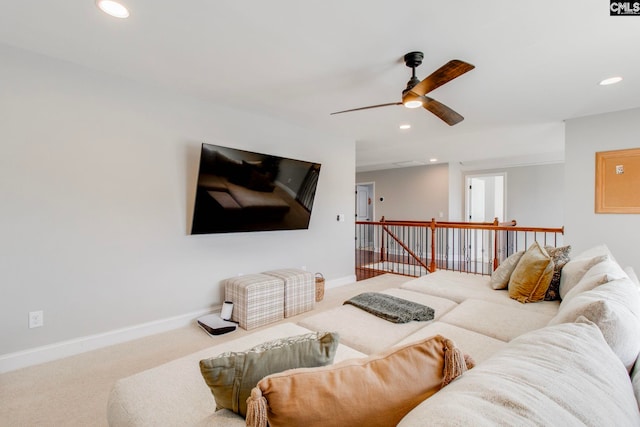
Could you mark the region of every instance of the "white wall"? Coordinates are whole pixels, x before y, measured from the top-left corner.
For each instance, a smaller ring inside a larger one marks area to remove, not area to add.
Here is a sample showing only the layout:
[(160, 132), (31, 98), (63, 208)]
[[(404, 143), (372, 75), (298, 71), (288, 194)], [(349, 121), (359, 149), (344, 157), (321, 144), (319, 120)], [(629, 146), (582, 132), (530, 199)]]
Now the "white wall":
[(449, 208), (448, 221), (464, 221), (464, 182), (463, 175), (460, 164), (456, 162), (448, 163), (449, 185)]
[[(243, 273), (252, 273), (277, 268), (306, 266), (309, 271), (321, 271), (329, 281), (354, 277), (353, 222), (336, 222), (338, 212), (354, 218), (355, 142), (342, 140), (254, 114), (227, 109), (66, 63), (0, 45), (0, 118), (0, 282), (0, 356), (11, 353), (213, 308), (222, 302), (221, 279)], [(322, 163), (322, 169), (309, 230), (191, 236), (188, 232), (191, 216), (201, 142), (205, 142)], [(27, 328), (28, 311), (44, 310), (44, 328)]]
[[(506, 172), (507, 178), (506, 202), (507, 206), (507, 220), (516, 219), (519, 225), (533, 227), (560, 227), (564, 225), (564, 163), (543, 165), (470, 170), (463, 170), (455, 164), (443, 164), (357, 173), (356, 182), (375, 182), (376, 193), (375, 204), (376, 220), (383, 216), (389, 219), (428, 220), (432, 218), (439, 219), (439, 213), (443, 212), (444, 220), (459, 221), (464, 219), (464, 182), (467, 175)], [(384, 203), (378, 199), (384, 195)]]
[(565, 191), (566, 196), (565, 209), (566, 224), (565, 233), (567, 242), (571, 242), (575, 253), (604, 242), (610, 248), (618, 262), (623, 266), (631, 265), (636, 271), (640, 272), (640, 256), (637, 248), (640, 241), (640, 214), (598, 214), (594, 213), (595, 201), (595, 156), (596, 152), (640, 147), (640, 134), (638, 124), (640, 120), (640, 108), (624, 111), (569, 120), (566, 123), (566, 146)]
[(565, 166), (561, 163), (544, 165), (526, 166), (484, 170), (468, 171), (464, 172), (465, 176), (470, 175), (506, 172), (506, 220), (516, 220), (518, 225), (529, 227), (563, 227), (564, 223), (565, 198), (564, 177)]
[[(418, 166), (406, 168), (391, 169), (368, 172), (361, 172), (356, 174), (357, 183), (375, 182), (375, 220), (379, 221), (383, 215), (387, 220), (402, 220), (429, 221), (433, 218), (438, 219), (441, 211), (445, 221), (448, 216), (449, 203), (448, 186), (449, 177), (447, 164), (437, 164), (439, 165)], [(385, 201), (380, 201), (381, 196)]]

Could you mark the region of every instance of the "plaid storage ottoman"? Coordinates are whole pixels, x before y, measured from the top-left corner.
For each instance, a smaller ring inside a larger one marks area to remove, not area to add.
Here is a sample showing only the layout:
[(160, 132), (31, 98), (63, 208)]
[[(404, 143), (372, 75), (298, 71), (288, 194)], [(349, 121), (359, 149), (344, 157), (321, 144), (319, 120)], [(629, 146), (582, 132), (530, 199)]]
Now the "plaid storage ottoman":
[(266, 272), (262, 274), (280, 278), (284, 281), (284, 317), (290, 317), (313, 309), (315, 302), (315, 274), (299, 269), (280, 269)]
[(225, 292), (225, 300), (233, 302), (232, 320), (238, 322), (241, 327), (248, 330), (275, 322), (284, 319), (284, 282), (279, 278), (263, 274), (249, 274), (223, 280)]

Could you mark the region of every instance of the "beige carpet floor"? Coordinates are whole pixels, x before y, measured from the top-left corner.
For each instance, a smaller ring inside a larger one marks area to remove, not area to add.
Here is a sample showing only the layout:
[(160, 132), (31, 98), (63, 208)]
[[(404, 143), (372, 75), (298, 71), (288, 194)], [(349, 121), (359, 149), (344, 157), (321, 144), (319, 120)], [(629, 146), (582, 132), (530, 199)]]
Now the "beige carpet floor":
[[(43, 426), (107, 426), (106, 411), (108, 395), (115, 382), (119, 379), (208, 347), (219, 344), (245, 334), (260, 331), (256, 329), (249, 332), (240, 329), (226, 335), (211, 337), (202, 331), (195, 323), (191, 326), (96, 350), (70, 357), (22, 369), (0, 375), (0, 427)], [(326, 289), (323, 301), (317, 303), (314, 310), (285, 320), (283, 322), (296, 322), (307, 316), (342, 304), (347, 299), (364, 291), (375, 291), (398, 286), (409, 279), (405, 276), (387, 274), (332, 289)]]

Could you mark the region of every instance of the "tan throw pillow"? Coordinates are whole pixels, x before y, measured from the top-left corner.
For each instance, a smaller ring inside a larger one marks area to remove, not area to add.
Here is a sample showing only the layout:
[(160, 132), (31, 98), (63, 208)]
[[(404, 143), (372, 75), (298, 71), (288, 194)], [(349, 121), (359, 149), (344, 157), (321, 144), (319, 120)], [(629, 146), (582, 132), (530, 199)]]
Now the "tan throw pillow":
[(501, 262), (496, 270), (492, 273), (490, 281), (490, 285), (492, 289), (496, 290), (507, 289), (508, 287), (509, 280), (518, 263), (525, 252), (524, 250), (515, 253), (511, 255)]
[(554, 272), (550, 283), (545, 295), (544, 301), (560, 300), (559, 290), (562, 268), (568, 263), (570, 259), (569, 255), (571, 251), (571, 245), (560, 247), (545, 246), (545, 249), (554, 262)]
[(242, 416), (246, 416), (246, 402), (252, 389), (264, 376), (294, 368), (324, 366), (333, 362), (339, 339), (338, 333), (316, 332), (297, 336), (274, 340), (255, 347), (245, 352), (230, 352), (224, 353), (214, 358), (200, 360), (200, 369), (204, 379), (211, 390), (216, 402), (216, 410), (223, 409), (228, 409)]
[(353, 426), (384, 427), (395, 425), (418, 404), (441, 389), (446, 384), (467, 370), (464, 356), (451, 341), (437, 334), (427, 339), (400, 347), (390, 349), (378, 355), (360, 359), (351, 359), (334, 365), (318, 368), (296, 369), (269, 376), (261, 380), (252, 392), (248, 405), (247, 426), (262, 427), (279, 427), (283, 426), (332, 427)]
[(527, 250), (516, 267), (512, 274), (508, 285), (509, 297), (523, 303), (542, 301), (544, 297), (553, 276), (554, 265), (552, 260), (544, 248), (540, 246), (536, 241)]

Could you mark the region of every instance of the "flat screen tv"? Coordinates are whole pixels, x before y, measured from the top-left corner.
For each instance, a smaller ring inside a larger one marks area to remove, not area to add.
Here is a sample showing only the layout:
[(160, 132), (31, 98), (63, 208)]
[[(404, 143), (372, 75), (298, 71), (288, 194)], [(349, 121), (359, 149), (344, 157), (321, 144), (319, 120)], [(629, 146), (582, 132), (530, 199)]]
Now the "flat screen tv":
[(201, 234), (277, 230), (308, 229), (321, 166), (317, 163), (281, 157), (208, 144), (202, 144), (191, 234)]

